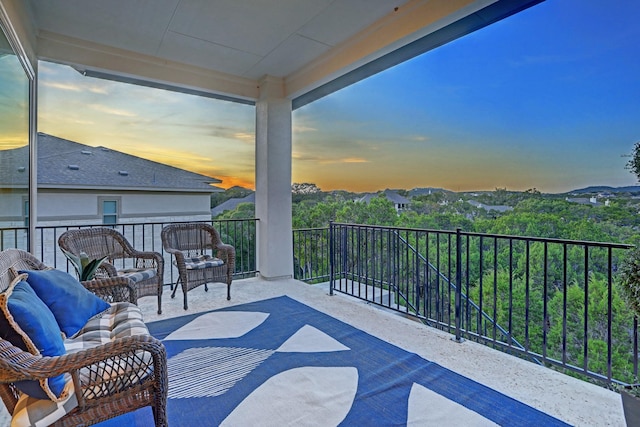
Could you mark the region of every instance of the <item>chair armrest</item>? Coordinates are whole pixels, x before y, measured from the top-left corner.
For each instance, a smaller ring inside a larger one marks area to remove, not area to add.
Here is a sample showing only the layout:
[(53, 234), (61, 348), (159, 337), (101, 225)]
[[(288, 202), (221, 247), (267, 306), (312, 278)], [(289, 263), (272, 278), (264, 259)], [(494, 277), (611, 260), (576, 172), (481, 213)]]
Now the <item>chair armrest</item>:
[(97, 278), (87, 281), (81, 282), (85, 288), (108, 302), (117, 302), (122, 301), (137, 304), (137, 289), (134, 283), (129, 278), (122, 276), (114, 276), (116, 277)]
[[(136, 268), (156, 268), (161, 276), (164, 269), (164, 260), (161, 254), (157, 252), (147, 251), (140, 251), (133, 249), (130, 254), (132, 257), (137, 259), (136, 264)], [(146, 260), (152, 261), (147, 264)]]
[(231, 245), (222, 243), (218, 243), (215, 247), (217, 253), (217, 257), (224, 260), (230, 267), (235, 267), (235, 248)]
[[(10, 342), (0, 339), (0, 382), (15, 382), (25, 380), (39, 380), (67, 373), (72, 375), (79, 403), (87, 396), (95, 398), (111, 395), (118, 392), (117, 387), (104, 387), (103, 379), (106, 372), (112, 382), (117, 385), (119, 377), (125, 384), (133, 380), (123, 378), (132, 376), (132, 371), (119, 369), (122, 365), (123, 361), (140, 360), (142, 352), (148, 352), (151, 356), (149, 363), (141, 363), (140, 369), (140, 377), (148, 373), (152, 367), (155, 379), (163, 390), (167, 391), (166, 351), (163, 344), (152, 336), (144, 335), (139, 335), (121, 338), (99, 346), (57, 357), (43, 357), (33, 355), (14, 346)], [(96, 369), (102, 373), (98, 376), (80, 374), (80, 369), (86, 369), (94, 373)]]
[(228, 255), (233, 255), (235, 258), (235, 248), (231, 245), (222, 243), (218, 243), (215, 247), (216, 251), (224, 253)]
[(116, 267), (112, 264), (106, 260), (104, 260), (100, 265), (96, 271), (96, 272), (95, 276), (102, 277), (115, 277), (118, 275)]
[(173, 248), (165, 248), (165, 252), (166, 252), (175, 256), (176, 263), (184, 265), (185, 261), (184, 253), (181, 250)]
[(37, 356), (12, 345), (9, 341), (0, 338), (0, 382), (15, 382), (25, 380), (35, 380), (48, 378), (66, 373), (71, 373), (76, 370), (116, 357), (120, 357), (130, 352), (147, 351), (155, 356), (164, 357), (166, 363), (166, 352), (161, 341), (149, 335), (135, 335), (117, 339), (113, 341), (95, 347), (56, 357), (47, 357)]

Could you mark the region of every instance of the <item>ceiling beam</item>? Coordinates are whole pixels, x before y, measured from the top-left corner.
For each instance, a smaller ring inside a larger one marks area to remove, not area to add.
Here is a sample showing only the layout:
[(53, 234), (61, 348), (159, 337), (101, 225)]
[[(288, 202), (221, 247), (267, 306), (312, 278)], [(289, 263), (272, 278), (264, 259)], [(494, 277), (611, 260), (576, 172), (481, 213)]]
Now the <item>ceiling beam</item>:
[(349, 39), (344, 43), (335, 47), (306, 66), (286, 78), (287, 94), (292, 98), (297, 98), (307, 92), (364, 66), (412, 42), (471, 14), (496, 0), (411, 0)]
[(39, 59), (70, 65), (84, 74), (114, 80), (162, 88), (212, 97), (232, 100), (244, 103), (254, 103), (259, 93), (257, 81), (167, 60), (64, 36), (41, 30), (38, 36), (37, 50)]
[[(416, 19), (424, 24), (419, 31), (393, 41), (391, 34), (385, 38), (390, 44), (377, 50), (358, 51), (357, 46), (366, 46), (366, 41), (380, 32), (367, 29), (371, 34), (361, 41), (357, 40), (342, 48), (343, 52), (334, 52), (328, 57), (321, 58), (313, 64), (288, 78), (286, 82), (288, 95), (293, 98), (293, 108), (296, 109), (325, 96), (447, 43), (528, 8), (545, 0), (463, 1), (436, 0), (432, 1), (410, 2), (407, 6), (412, 6), (398, 21), (390, 24), (385, 33), (398, 34), (397, 26), (408, 29), (415, 29), (418, 25)], [(378, 39), (375, 43), (382, 44)]]

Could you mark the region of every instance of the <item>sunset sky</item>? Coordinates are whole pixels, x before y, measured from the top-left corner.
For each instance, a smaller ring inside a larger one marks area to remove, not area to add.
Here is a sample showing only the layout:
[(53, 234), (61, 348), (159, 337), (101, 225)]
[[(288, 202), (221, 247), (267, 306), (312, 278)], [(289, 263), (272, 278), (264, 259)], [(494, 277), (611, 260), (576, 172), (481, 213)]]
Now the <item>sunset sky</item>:
[[(389, 188), (440, 187), (456, 191), (504, 188), (511, 190), (537, 189), (544, 192), (559, 192), (590, 185), (635, 185), (636, 179), (623, 167), (635, 142), (640, 140), (640, 4), (638, 0), (548, 0), (539, 5), (294, 111), (293, 182), (313, 182), (324, 190), (374, 191)], [(238, 185), (254, 188), (254, 107), (85, 77), (69, 67), (40, 62), (39, 131), (91, 145), (101, 145), (221, 179), (223, 188)]]

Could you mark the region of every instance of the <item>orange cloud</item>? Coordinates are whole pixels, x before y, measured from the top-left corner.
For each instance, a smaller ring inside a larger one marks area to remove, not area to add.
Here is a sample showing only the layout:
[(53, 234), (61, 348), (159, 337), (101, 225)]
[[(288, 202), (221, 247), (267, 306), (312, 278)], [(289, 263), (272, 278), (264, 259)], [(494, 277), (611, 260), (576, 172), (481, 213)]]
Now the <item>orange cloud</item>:
[(255, 186), (253, 181), (247, 180), (243, 178), (234, 176), (217, 176), (217, 178), (222, 180), (222, 183), (215, 185), (219, 187), (226, 189), (236, 186), (239, 186), (245, 188), (251, 189), (253, 190)]

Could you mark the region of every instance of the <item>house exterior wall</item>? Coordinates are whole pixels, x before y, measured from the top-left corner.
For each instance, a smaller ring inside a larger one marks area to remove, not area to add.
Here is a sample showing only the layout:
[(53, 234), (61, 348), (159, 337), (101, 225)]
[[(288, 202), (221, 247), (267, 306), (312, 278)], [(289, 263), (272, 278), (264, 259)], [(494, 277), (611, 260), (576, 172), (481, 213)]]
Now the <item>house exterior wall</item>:
[[(172, 222), (193, 221), (211, 221), (210, 193), (149, 193), (129, 191), (101, 193), (40, 189), (38, 195), (38, 229), (35, 236), (35, 247), (42, 251), (36, 255), (47, 265), (65, 270), (66, 259), (57, 246), (57, 239), (69, 227), (87, 225), (99, 225), (103, 223), (101, 208), (101, 200), (118, 200), (118, 218), (116, 229), (124, 234), (131, 244), (138, 249), (161, 251), (160, 230), (164, 224)], [(22, 197), (14, 195), (10, 204), (2, 203), (0, 210), (0, 229), (5, 228), (13, 229), (6, 232), (0, 231), (0, 246), (27, 249), (27, 230), (13, 230), (14, 227), (24, 227), (24, 219), (22, 209)], [(173, 280), (168, 272), (165, 279), (168, 283)], [(165, 262), (171, 262), (170, 256)]]
[(118, 207), (118, 224), (161, 222), (196, 221), (211, 219), (210, 208), (210, 195), (206, 193), (155, 193), (133, 192), (107, 192), (103, 193), (83, 192), (46, 191), (40, 190), (38, 196), (38, 226), (83, 225), (93, 225), (103, 223), (102, 210), (102, 200), (116, 200)]
[(17, 193), (8, 192), (0, 194), (0, 250), (16, 247), (27, 250), (28, 244), (28, 235), (26, 227), (25, 229), (24, 203), (27, 198), (27, 193)]
[(20, 227), (24, 226), (24, 202), (27, 196), (27, 193), (6, 192), (0, 195), (0, 228), (11, 227)]

